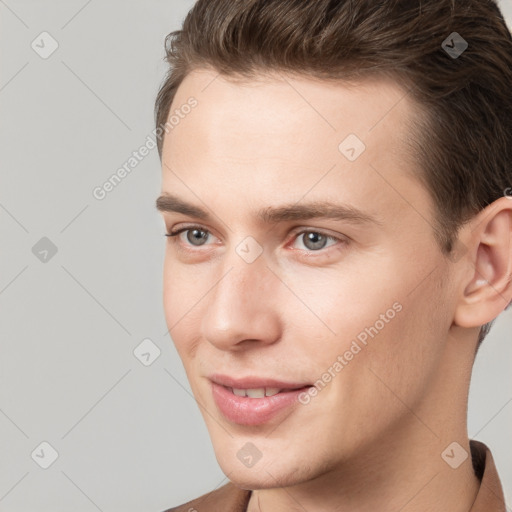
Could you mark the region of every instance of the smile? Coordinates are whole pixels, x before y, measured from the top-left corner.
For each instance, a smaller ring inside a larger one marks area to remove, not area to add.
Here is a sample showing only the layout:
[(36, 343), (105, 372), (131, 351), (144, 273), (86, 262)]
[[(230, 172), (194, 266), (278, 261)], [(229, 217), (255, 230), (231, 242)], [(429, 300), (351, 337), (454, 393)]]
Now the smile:
[(269, 387), (267, 388), (241, 389), (233, 388), (229, 388), (234, 395), (242, 397), (256, 398), (260, 398), (272, 396), (284, 391), (288, 391), (290, 390), (277, 388)]
[(219, 411), (224, 418), (233, 423), (240, 425), (252, 426), (264, 424), (269, 422), (275, 417), (299, 404), (299, 395), (311, 386), (302, 387), (297, 389), (286, 389), (274, 387), (244, 388), (236, 388), (224, 386), (215, 382), (211, 382), (211, 390), (213, 399)]

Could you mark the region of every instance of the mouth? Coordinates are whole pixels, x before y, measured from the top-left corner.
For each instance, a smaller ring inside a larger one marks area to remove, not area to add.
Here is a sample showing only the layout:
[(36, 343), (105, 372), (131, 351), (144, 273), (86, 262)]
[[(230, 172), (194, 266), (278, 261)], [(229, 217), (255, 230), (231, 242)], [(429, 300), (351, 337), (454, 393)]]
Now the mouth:
[(257, 398), (257, 399), (261, 398), (274, 396), (280, 393), (299, 390), (300, 389), (304, 389), (310, 386), (303, 386), (295, 388), (287, 388), (265, 387), (244, 389), (242, 388), (235, 388), (229, 387), (223, 386), (230, 391), (236, 396), (242, 397)]
[(223, 417), (233, 423), (246, 426), (263, 424), (269, 422), (281, 412), (299, 404), (298, 396), (313, 385), (297, 383), (288, 383), (271, 379), (252, 378), (234, 379), (223, 376), (210, 377), (213, 399)]
[[(264, 390), (272, 392), (276, 394), (282, 391), (291, 391), (311, 386), (311, 384), (309, 383), (297, 381), (293, 382), (289, 381), (288, 382), (271, 378), (255, 377), (251, 376), (240, 378), (235, 378), (224, 375), (216, 374), (209, 377), (209, 378), (213, 383), (218, 384), (235, 391), (250, 391), (248, 392)], [(260, 397), (260, 394), (255, 397)]]

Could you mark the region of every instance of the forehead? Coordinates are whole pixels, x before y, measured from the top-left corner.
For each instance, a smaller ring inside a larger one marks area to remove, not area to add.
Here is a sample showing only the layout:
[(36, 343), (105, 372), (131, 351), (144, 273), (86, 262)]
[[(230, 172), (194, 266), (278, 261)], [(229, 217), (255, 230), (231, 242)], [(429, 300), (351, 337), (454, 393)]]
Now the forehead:
[(391, 79), (383, 77), (368, 77), (358, 82), (338, 82), (276, 74), (241, 80), (222, 76), (212, 70), (202, 69), (191, 72), (179, 87), (170, 110), (170, 115), (177, 112), (194, 97), (198, 103), (197, 107), (166, 135), (164, 146), (179, 146), (192, 136), (206, 145), (212, 153), (216, 150), (226, 157), (241, 158), (254, 156), (245, 152), (250, 148), (257, 150), (260, 157), (275, 156), (276, 151), (283, 154), (297, 152), (298, 157), (307, 157), (306, 153), (313, 157), (315, 149), (338, 156), (338, 145), (348, 134), (356, 134), (370, 149), (380, 143), (396, 145), (407, 133), (407, 123), (416, 113), (407, 90)]
[[(163, 189), (178, 190), (188, 199), (214, 192), (242, 196), (247, 201), (255, 201), (256, 195), (268, 203), (275, 202), (285, 194), (289, 200), (299, 200), (307, 194), (312, 198), (337, 199), (346, 189), (353, 201), (362, 201), (369, 193), (382, 194), (384, 185), (389, 199), (397, 200), (397, 193), (391, 185), (410, 187), (411, 171), (416, 164), (403, 141), (409, 136), (409, 124), (416, 112), (408, 91), (389, 78), (374, 77), (351, 83), (330, 82), (285, 75), (261, 76), (256, 79), (243, 81), (226, 78), (211, 70), (196, 70), (188, 75), (177, 91), (170, 114), (176, 113), (194, 97), (198, 106), (185, 115), (181, 113), (180, 121), (165, 137), (163, 151)], [(413, 194), (421, 194), (423, 190), (414, 190)]]
[[(247, 111), (252, 105), (261, 107), (263, 102), (269, 109), (260, 113), (267, 116), (272, 112), (278, 117), (281, 113), (309, 107), (311, 114), (318, 117), (333, 128), (339, 130), (343, 128), (341, 120), (335, 118), (342, 112), (354, 114), (361, 113), (362, 107), (368, 116), (365, 120), (353, 115), (347, 122), (353, 123), (352, 128), (369, 130), (385, 115), (392, 112), (396, 116), (402, 115), (414, 105), (407, 93), (409, 89), (404, 80), (381, 74), (369, 75), (356, 79), (337, 79), (325, 80), (298, 74), (293, 75), (282, 72), (269, 72), (255, 75), (251, 77), (225, 76), (212, 69), (202, 68), (190, 71), (177, 90), (171, 110), (186, 102), (191, 95), (202, 99), (202, 110), (215, 109), (217, 103), (243, 104)], [(398, 108), (394, 108), (398, 103), (402, 104)]]

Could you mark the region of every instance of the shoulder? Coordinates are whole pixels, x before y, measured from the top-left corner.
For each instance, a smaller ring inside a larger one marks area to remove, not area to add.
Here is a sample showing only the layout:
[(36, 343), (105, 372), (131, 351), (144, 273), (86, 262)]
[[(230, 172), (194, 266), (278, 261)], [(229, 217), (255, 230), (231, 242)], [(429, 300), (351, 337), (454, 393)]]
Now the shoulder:
[(211, 492), (205, 494), (184, 504), (166, 510), (163, 512), (199, 512), (203, 511), (214, 512), (246, 512), (247, 507), (250, 497), (251, 491), (238, 488), (233, 483), (229, 483)]

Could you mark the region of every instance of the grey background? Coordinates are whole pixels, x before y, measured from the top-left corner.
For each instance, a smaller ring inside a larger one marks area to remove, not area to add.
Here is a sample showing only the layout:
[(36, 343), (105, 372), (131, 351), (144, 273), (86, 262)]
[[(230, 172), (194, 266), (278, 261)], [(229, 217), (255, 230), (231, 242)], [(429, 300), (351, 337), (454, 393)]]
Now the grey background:
[[(151, 511), (158, 512), (221, 485), (226, 479), (217, 464), (203, 420), (191, 395), (186, 376), (166, 329), (161, 300), (164, 227), (153, 206), (160, 189), (160, 166), (156, 148), (102, 201), (93, 198), (92, 190), (101, 185), (144, 143), (153, 130), (153, 101), (165, 71), (163, 45), (165, 34), (177, 28), (193, 2), (189, 0), (149, 0), (142, 2), (83, 0), (0, 0), (0, 109), (1, 151), (0, 224), (1, 228), (0, 285), (0, 511)], [(510, 503), (512, 496), (512, 343), (512, 309), (501, 315), (477, 358), (470, 395), (469, 434), (491, 447)], [(161, 350), (160, 357), (146, 367), (132, 351), (147, 337)], [(59, 48), (45, 60), (30, 45), (45, 30), (59, 43)], [(57, 247), (57, 254), (48, 253), (44, 263), (31, 251), (46, 236)], [(38, 445), (46, 440), (60, 455), (47, 470), (36, 464), (51, 456)], [(509, 1), (502, 3), (508, 19), (512, 21), (512, 6)]]

